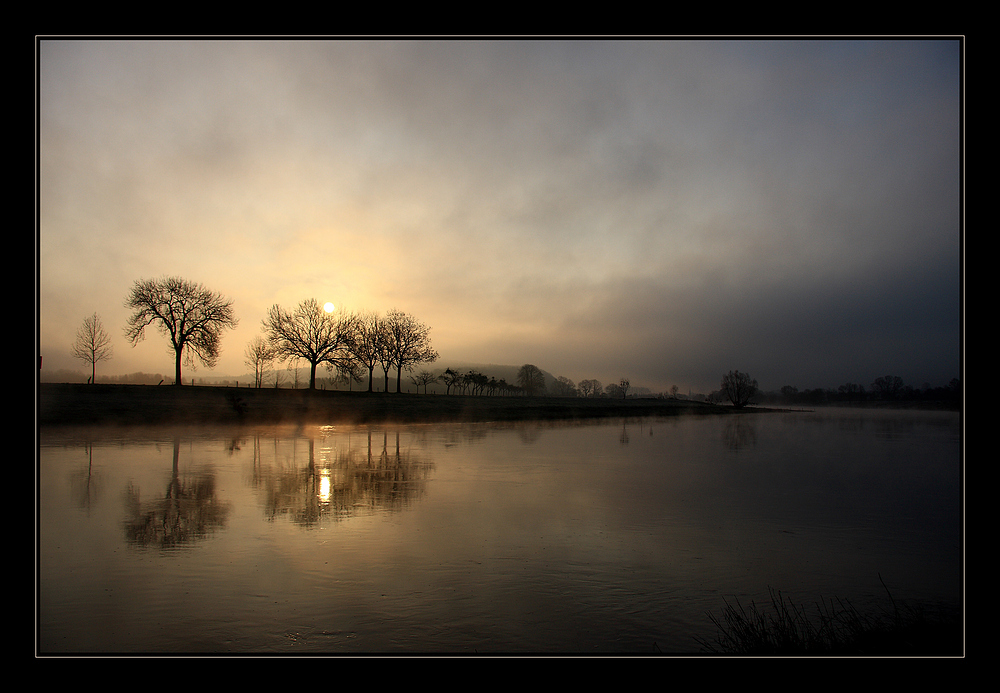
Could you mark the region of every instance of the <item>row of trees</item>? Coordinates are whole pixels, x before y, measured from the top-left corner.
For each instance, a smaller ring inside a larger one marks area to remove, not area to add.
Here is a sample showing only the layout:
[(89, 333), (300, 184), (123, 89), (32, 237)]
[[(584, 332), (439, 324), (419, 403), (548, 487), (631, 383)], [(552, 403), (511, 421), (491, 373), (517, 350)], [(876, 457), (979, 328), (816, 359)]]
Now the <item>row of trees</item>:
[(360, 382), (367, 370), (368, 392), (372, 391), (375, 368), (382, 367), (387, 393), (390, 372), (396, 373), (396, 392), (401, 392), (402, 372), (414, 369), (418, 364), (434, 362), (439, 356), (430, 343), (430, 328), (408, 313), (393, 309), (384, 316), (376, 312), (348, 313), (322, 308), (315, 299), (307, 299), (290, 312), (277, 305), (272, 306), (262, 323), (263, 335), (251, 341), (245, 353), (246, 363), (254, 372), (256, 386), (261, 388), (264, 374), (271, 362), (303, 359), (310, 365), (309, 389), (316, 389), (316, 369), (322, 364), (341, 378)]
[(425, 394), (430, 384), (439, 383), (445, 385), (445, 394), (458, 394), (480, 396), (526, 395), (530, 396), (547, 395), (558, 397), (607, 397), (622, 398), (626, 397), (631, 387), (629, 380), (625, 377), (618, 383), (608, 385), (605, 390), (597, 380), (585, 380), (578, 384), (562, 375), (547, 383), (544, 371), (532, 364), (525, 364), (518, 369), (515, 383), (507, 383), (505, 379), (487, 375), (475, 370), (464, 372), (450, 367), (436, 375), (426, 370), (410, 376), (410, 380), (418, 387), (424, 387)]
[[(409, 314), (393, 309), (384, 316), (376, 312), (351, 313), (320, 306), (315, 299), (306, 299), (291, 311), (274, 304), (262, 321), (262, 334), (250, 342), (245, 353), (246, 364), (254, 371), (255, 387), (262, 387), (264, 376), (273, 361), (306, 360), (310, 368), (309, 389), (316, 389), (316, 369), (322, 364), (343, 379), (361, 381), (367, 371), (368, 391), (372, 391), (375, 368), (381, 367), (384, 377), (384, 391), (388, 392), (390, 371), (396, 373), (396, 393), (401, 392), (402, 372), (414, 370), (419, 364), (434, 362), (439, 356), (430, 343), (430, 328)], [(146, 327), (152, 327), (168, 338), (175, 360), (175, 384), (180, 386), (182, 362), (193, 365), (196, 359), (211, 369), (217, 364), (223, 332), (238, 326), (231, 300), (198, 284), (176, 277), (136, 281), (124, 302), (131, 311), (124, 334), (133, 346), (144, 339)], [(462, 374), (450, 368), (438, 376), (424, 370), (409, 378), (418, 387), (441, 381), (449, 394), (453, 388), (474, 394), (544, 394), (547, 390), (544, 373), (536, 366), (527, 363), (519, 369), (516, 386), (474, 371)], [(96, 379), (96, 364), (112, 357), (111, 339), (96, 313), (84, 320), (72, 348), (73, 356), (91, 365), (91, 383)], [(839, 399), (867, 399), (890, 400), (913, 396), (914, 389), (907, 387), (897, 375), (879, 377), (867, 388), (850, 382), (838, 388)], [(627, 377), (602, 389), (598, 380), (582, 380), (578, 385), (561, 376), (552, 383), (551, 395), (627, 397), (631, 385)], [(751, 404), (761, 396), (757, 382), (745, 373), (731, 371), (722, 377), (721, 389), (710, 397), (716, 399), (726, 398), (737, 408)], [(791, 401), (799, 391), (787, 385), (781, 389), (781, 396)], [(958, 393), (958, 380), (953, 380), (944, 394)]]
[[(368, 370), (369, 392), (375, 366), (383, 367), (387, 391), (390, 371), (395, 370), (398, 393), (403, 371), (439, 358), (430, 343), (429, 328), (411, 315), (394, 309), (384, 316), (372, 312), (352, 313), (334, 310), (332, 304), (322, 308), (315, 299), (307, 299), (290, 311), (274, 304), (262, 322), (262, 334), (250, 342), (245, 353), (246, 361), (254, 372), (255, 386), (260, 387), (269, 363), (303, 359), (310, 364), (309, 388), (316, 389), (316, 369), (322, 365), (344, 377), (360, 380), (364, 369)], [(133, 347), (145, 338), (147, 328), (153, 328), (167, 338), (175, 361), (174, 385), (182, 385), (182, 364), (194, 365), (196, 360), (212, 369), (217, 363), (224, 331), (238, 326), (231, 300), (199, 284), (175, 277), (136, 281), (124, 302), (131, 311), (124, 334)], [(92, 365), (92, 383), (96, 376), (96, 364), (112, 357), (111, 340), (98, 315), (86, 318), (72, 347), (72, 355)]]

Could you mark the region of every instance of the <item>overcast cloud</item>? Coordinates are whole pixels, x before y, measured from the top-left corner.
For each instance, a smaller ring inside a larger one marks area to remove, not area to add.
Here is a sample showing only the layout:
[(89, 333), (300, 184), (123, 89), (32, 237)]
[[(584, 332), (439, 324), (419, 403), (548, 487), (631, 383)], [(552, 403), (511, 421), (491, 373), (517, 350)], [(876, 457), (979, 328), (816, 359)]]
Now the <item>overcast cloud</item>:
[(96, 311), (115, 338), (115, 356), (98, 373), (173, 372), (164, 339), (153, 334), (134, 350), (120, 334), (128, 314), (121, 304), (135, 279), (176, 274), (233, 297), (241, 326), (225, 336), (219, 366), (187, 375), (246, 374), (242, 353), (269, 306), (314, 298), (351, 309), (405, 310), (430, 325), (441, 368), (453, 363), (533, 364), (573, 380), (630, 378), (634, 385), (709, 392), (731, 368), (750, 372), (764, 389), (831, 387), (893, 373), (913, 385), (941, 385), (960, 375), (961, 43), (953, 40), (843, 41), (40, 41), (39, 340), (46, 367), (84, 369), (68, 353), (82, 319)]

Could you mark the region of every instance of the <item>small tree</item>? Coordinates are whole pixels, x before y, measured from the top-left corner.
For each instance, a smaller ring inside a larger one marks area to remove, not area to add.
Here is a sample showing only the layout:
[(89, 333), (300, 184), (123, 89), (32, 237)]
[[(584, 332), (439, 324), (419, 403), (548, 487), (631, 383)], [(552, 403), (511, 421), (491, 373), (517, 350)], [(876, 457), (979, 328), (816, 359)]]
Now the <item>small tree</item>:
[(427, 385), (438, 382), (439, 377), (427, 370), (423, 370), (416, 374), (409, 376), (410, 379), (418, 389), (422, 385), (424, 388), (424, 394), (427, 394)]
[(721, 385), (723, 393), (730, 401), (735, 408), (741, 408), (751, 403), (758, 391), (758, 383), (747, 374), (734, 370), (723, 376)]
[(446, 387), (446, 394), (450, 394), (452, 388), (460, 385), (464, 378), (464, 375), (451, 368), (447, 368), (439, 377), (439, 379)]
[(246, 349), (245, 354), (245, 364), (254, 371), (254, 385), (257, 389), (262, 387), (266, 376), (270, 370), (275, 355), (271, 347), (263, 337), (258, 335), (251, 340)]
[(619, 383), (619, 386), (621, 391), (621, 395), (623, 399), (627, 397), (627, 394), (631, 386), (629, 378), (622, 378)]
[(110, 337), (104, 328), (99, 316), (96, 313), (85, 319), (77, 334), (72, 350), (73, 356), (84, 361), (92, 366), (91, 385), (96, 381), (96, 363), (106, 360), (110, 360), (113, 354), (113, 349), (110, 342)]
[(221, 337), (223, 329), (232, 329), (239, 325), (233, 310), (233, 302), (199, 284), (176, 277), (168, 277), (160, 279), (136, 281), (124, 304), (134, 311), (128, 320), (125, 335), (134, 346), (144, 338), (145, 327), (152, 325), (169, 338), (171, 348), (175, 356), (175, 385), (182, 386), (181, 371), (182, 360), (193, 366), (195, 357), (211, 369), (216, 365), (221, 348)]

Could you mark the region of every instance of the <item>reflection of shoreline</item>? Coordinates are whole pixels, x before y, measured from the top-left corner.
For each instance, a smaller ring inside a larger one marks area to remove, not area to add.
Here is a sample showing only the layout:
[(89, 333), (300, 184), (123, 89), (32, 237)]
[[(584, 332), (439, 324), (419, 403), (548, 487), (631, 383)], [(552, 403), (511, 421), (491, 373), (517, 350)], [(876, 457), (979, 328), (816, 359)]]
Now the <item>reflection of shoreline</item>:
[(238, 388), (200, 386), (88, 385), (42, 383), (39, 387), (39, 423), (44, 426), (83, 424), (155, 425), (159, 424), (288, 423), (353, 424), (475, 422), (500, 421), (596, 419), (612, 417), (690, 414), (732, 414), (733, 408), (692, 401), (665, 399), (632, 399), (434, 395)]

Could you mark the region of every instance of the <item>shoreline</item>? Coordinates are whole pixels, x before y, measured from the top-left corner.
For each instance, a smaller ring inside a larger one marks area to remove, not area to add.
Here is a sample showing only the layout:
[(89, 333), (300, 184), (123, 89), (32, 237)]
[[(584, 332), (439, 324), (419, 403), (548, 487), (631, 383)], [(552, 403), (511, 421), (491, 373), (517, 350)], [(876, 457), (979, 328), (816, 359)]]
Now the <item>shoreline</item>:
[(746, 412), (775, 411), (758, 407), (740, 410), (731, 407), (684, 400), (538, 397), (504, 397), (383, 393), (204, 386), (39, 383), (36, 392), (37, 424), (44, 427), (91, 425), (224, 424), (334, 423), (343, 424), (422, 423), (546, 420), (567, 420), (690, 414), (713, 415)]

